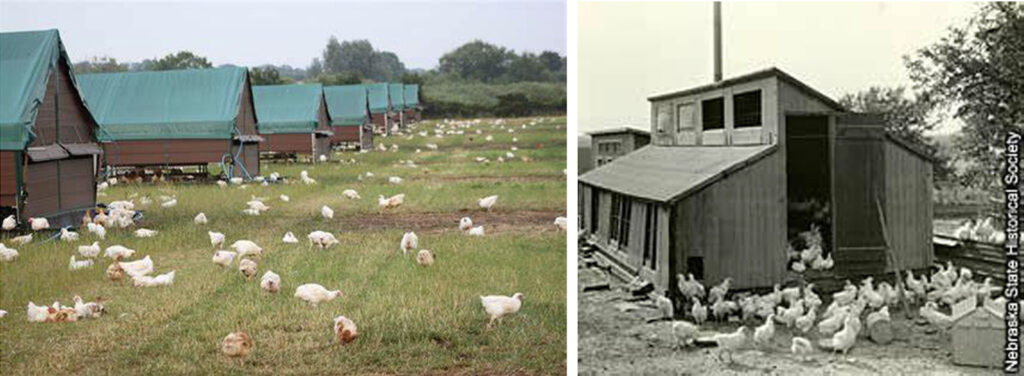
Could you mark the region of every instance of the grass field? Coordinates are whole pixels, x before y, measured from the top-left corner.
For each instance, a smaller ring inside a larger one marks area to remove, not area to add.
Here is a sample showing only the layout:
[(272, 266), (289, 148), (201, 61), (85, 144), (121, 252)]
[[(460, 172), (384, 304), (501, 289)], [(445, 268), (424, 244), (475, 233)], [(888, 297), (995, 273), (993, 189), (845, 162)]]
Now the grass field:
[[(433, 122), (419, 123), (408, 134), (376, 140), (401, 147), (398, 152), (340, 153), (327, 165), (264, 163), (263, 173), (276, 172), (295, 181), (304, 168), (319, 185), (286, 184), (220, 188), (212, 184), (165, 183), (117, 184), (98, 200), (108, 202), (135, 194), (153, 197), (139, 226), (160, 231), (156, 238), (136, 239), (128, 231), (111, 229), (101, 247), (122, 244), (154, 259), (156, 274), (177, 270), (174, 286), (143, 288), (108, 281), (104, 275), (110, 260), (101, 258), (91, 270), (67, 271), (68, 260), (80, 244), (92, 243), (93, 236), (83, 233), (80, 242), (36, 242), (18, 247), (20, 259), (0, 265), (0, 308), (10, 312), (0, 323), (0, 368), (4, 375), (39, 374), (412, 374), (564, 374), (566, 365), (566, 235), (551, 223), (566, 211), (566, 119), (552, 117), (526, 129), (519, 127), (532, 119), (508, 119), (504, 125), (512, 134), (487, 120), (465, 129), (466, 135), (422, 138), (417, 132), (434, 130)], [(235, 268), (223, 269), (213, 264), (206, 230), (225, 232), (229, 242), (249, 238), (264, 247), (258, 275), (269, 269), (281, 275), (284, 286), (276, 297), (259, 290), (259, 277), (247, 282)], [(109, 314), (99, 319), (68, 323), (28, 323), (24, 311), (29, 300), (46, 306), (56, 300), (71, 306), (74, 294), (90, 300), (103, 296)], [(478, 295), (524, 293), (523, 309), (488, 331)], [(222, 337), (239, 330), (250, 333), (257, 345), (243, 365), (219, 354)], [(344, 296), (314, 308), (291, 296), (298, 285), (312, 282), (343, 291)], [(438, 262), (431, 268), (417, 267), (413, 253), (403, 257), (398, 245), (404, 231), (417, 232), (421, 248), (434, 250)], [(361, 335), (355, 343), (342, 347), (332, 343), (332, 317), (344, 315), (356, 321)], [(323, 251), (308, 249), (304, 236), (315, 229), (337, 234), (341, 244)], [(255, 218), (240, 214), (251, 195), (265, 197), (271, 211)], [(406, 193), (405, 205), (378, 215), (376, 196)], [(468, 237), (457, 230), (458, 219), (468, 215), (488, 231), (485, 237)], [(500, 196), (493, 212), (480, 211), (476, 200), (493, 193)], [(159, 207), (158, 195), (177, 195), (178, 206), (167, 209)], [(514, 162), (495, 163), (514, 143), (519, 148)], [(285, 232), (293, 231), (302, 243), (288, 246), (280, 241)], [(340, 196), (344, 188), (356, 189), (363, 198), (355, 202)], [(192, 217), (204, 211), (211, 222), (203, 226), (192, 224)], [(335, 210), (334, 220), (320, 218), (321, 204)], [(387, 183), (389, 175), (406, 179), (400, 186)], [(413, 169), (397, 162), (411, 159), (419, 165)], [(489, 165), (475, 162), (477, 155), (491, 158)], [(372, 171), (376, 176), (359, 181), (357, 175)], [(427, 150), (425, 143), (438, 143), (438, 151)], [(278, 198), (281, 193), (290, 196), (288, 204)]]

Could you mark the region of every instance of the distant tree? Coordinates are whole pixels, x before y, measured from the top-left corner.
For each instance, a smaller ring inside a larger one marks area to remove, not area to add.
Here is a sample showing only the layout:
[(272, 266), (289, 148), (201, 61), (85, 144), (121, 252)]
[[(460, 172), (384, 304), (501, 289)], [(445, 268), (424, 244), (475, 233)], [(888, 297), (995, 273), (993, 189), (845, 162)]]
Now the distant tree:
[(505, 74), (505, 81), (510, 82), (543, 82), (553, 80), (553, 75), (541, 59), (537, 55), (529, 53), (525, 53), (512, 59)]
[(313, 59), (312, 63), (310, 65), (307, 69), (306, 72), (309, 77), (316, 77), (323, 73), (324, 70), (322, 61), (318, 57)]
[(188, 51), (181, 51), (174, 54), (169, 54), (164, 57), (154, 61), (149, 65), (147, 70), (154, 70), (158, 71), (163, 70), (191, 69), (198, 68), (209, 68), (213, 66), (206, 58), (194, 54)]
[(128, 71), (130, 67), (126, 64), (121, 64), (114, 58), (107, 56), (101, 57), (93, 57), (88, 60), (79, 62), (74, 64), (75, 73), (98, 73), (119, 72)]
[(566, 59), (562, 56), (555, 52), (551, 51), (543, 51), (538, 57), (539, 59), (545, 66), (550, 72), (555, 73), (566, 70)]
[(928, 96), (921, 95), (917, 96), (910, 95), (904, 87), (872, 87), (856, 93), (847, 93), (838, 100), (841, 105), (852, 111), (858, 112), (879, 114), (884, 116), (886, 131), (917, 146), (939, 162), (935, 167), (936, 182), (941, 182), (951, 178), (952, 172), (947, 156), (940, 154), (937, 146), (933, 140), (927, 137), (925, 133), (932, 130), (940, 123), (941, 119), (934, 110), (935, 105)]
[(450, 73), (462, 78), (472, 80), (484, 82), (494, 82), (503, 77), (508, 69), (514, 54), (502, 47), (497, 46), (478, 40), (476, 40), (465, 44), (441, 56), (439, 63), (439, 70), (443, 73)]
[(1020, 130), (1024, 125), (1024, 74), (1024, 2), (994, 2), (980, 5), (977, 12), (965, 25), (950, 28), (947, 35), (937, 42), (904, 59), (917, 88), (937, 102), (952, 109), (955, 117), (965, 122), (961, 134), (953, 143), (959, 158), (967, 167), (960, 177), (963, 184), (988, 190), (994, 195), (1000, 190), (1003, 167), (1004, 135), (1011, 130)]
[(325, 73), (316, 77), (315, 81), (327, 86), (345, 85), (356, 84), (360, 84), (362, 81), (358, 74), (352, 73), (331, 74)]
[(283, 84), (286, 82), (281, 78), (277, 69), (272, 66), (261, 66), (250, 69), (250, 79), (252, 85), (278, 85)]
[(400, 77), (405, 71), (404, 65), (394, 53), (376, 50), (368, 40), (343, 41), (339, 42), (337, 38), (332, 36), (329, 40), (322, 54), (323, 71), (332, 74), (341, 74), (354, 75), (376, 81), (391, 81)]
[(407, 84), (416, 84), (422, 86), (426, 80), (421, 75), (416, 73), (409, 72), (403, 74), (400, 78), (400, 82)]

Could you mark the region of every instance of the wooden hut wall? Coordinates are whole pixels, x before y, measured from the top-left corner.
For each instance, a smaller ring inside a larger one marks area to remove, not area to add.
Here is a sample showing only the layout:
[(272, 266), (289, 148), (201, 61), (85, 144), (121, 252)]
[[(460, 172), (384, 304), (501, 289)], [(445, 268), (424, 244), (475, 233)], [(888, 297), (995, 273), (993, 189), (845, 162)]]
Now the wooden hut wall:
[(242, 90), (239, 111), (236, 121), (236, 125), (240, 133), (244, 135), (257, 135), (257, 121), (255, 113), (255, 109), (252, 96), (252, 92), (248, 76), (244, 79), (244, 85)]
[(716, 284), (726, 277), (733, 277), (735, 288), (744, 288), (769, 286), (784, 279), (786, 271), (785, 261), (786, 237), (786, 199), (784, 155), (777, 151), (760, 160), (684, 198), (675, 206), (674, 233), (670, 275), (687, 272), (687, 257), (703, 257), (704, 284)]
[(890, 245), (901, 269), (912, 268), (916, 269), (925, 268), (934, 262), (934, 254), (932, 246), (932, 223), (933, 211), (931, 197), (933, 175), (931, 163), (925, 159), (891, 140), (887, 140), (884, 147), (886, 176), (884, 189), (886, 200), (884, 209)]
[(17, 187), (16, 162), (18, 151), (0, 151), (0, 206), (13, 207), (17, 207)]
[[(313, 142), (311, 133), (305, 133), (289, 134), (284, 133), (280, 134), (265, 134), (260, 136), (264, 138), (264, 142), (260, 144), (260, 149), (265, 152), (295, 153), (306, 154), (312, 154), (313, 150)], [(246, 144), (246, 149), (256, 144)]]
[(108, 164), (114, 166), (178, 165), (190, 165), (220, 162), (224, 154), (228, 152), (231, 141), (220, 139), (184, 139), (180, 140), (130, 140), (102, 143)]

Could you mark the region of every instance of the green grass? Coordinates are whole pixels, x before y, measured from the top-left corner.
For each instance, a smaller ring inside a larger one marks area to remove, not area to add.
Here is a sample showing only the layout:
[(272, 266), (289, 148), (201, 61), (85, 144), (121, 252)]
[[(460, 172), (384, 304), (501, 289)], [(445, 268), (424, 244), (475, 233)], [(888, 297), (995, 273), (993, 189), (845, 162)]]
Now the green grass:
[[(143, 227), (161, 231), (154, 239), (135, 239), (128, 231), (110, 230), (102, 246), (121, 244), (154, 258), (157, 273), (178, 270), (173, 287), (138, 288), (105, 280), (106, 258), (90, 269), (69, 273), (66, 262), (79, 245), (94, 241), (85, 233), (80, 243), (38, 242), (18, 247), (19, 260), (0, 265), (0, 307), (10, 312), (0, 323), (0, 368), (4, 375), (73, 373), (78, 374), (408, 374), (431, 373), (484, 374), (564, 374), (566, 353), (566, 236), (551, 225), (555, 215), (565, 215), (565, 118), (555, 118), (513, 135), (497, 132), (488, 121), (468, 129), (494, 133), (495, 140), (482, 146), (483, 134), (472, 141), (456, 135), (438, 139), (391, 137), (377, 141), (400, 144), (400, 152), (344, 153), (335, 156), (356, 163), (302, 164), (264, 164), (262, 171), (296, 178), (304, 168), (320, 183), (312, 186), (297, 184), (220, 188), (211, 184), (118, 184), (99, 200), (107, 202), (137, 193), (155, 198), (162, 194), (177, 195), (179, 206), (165, 210), (155, 203), (146, 208)], [(225, 232), (229, 242), (246, 237), (265, 247), (258, 274), (270, 269), (281, 275), (284, 287), (277, 297), (261, 292), (257, 280), (247, 281), (234, 269), (221, 269), (212, 263), (206, 230)], [(73, 295), (108, 298), (107, 317), (74, 323), (40, 324), (25, 321), (26, 302), (70, 304)], [(524, 308), (492, 330), (485, 330), (486, 319), (478, 295), (524, 293)], [(257, 347), (244, 364), (230, 361), (218, 353), (222, 337), (239, 329), (251, 334)], [(314, 309), (292, 296), (295, 287), (308, 281), (343, 290), (344, 296)], [(421, 247), (435, 251), (438, 261), (432, 268), (418, 268), (412, 255), (402, 256), (397, 244), (407, 228), (419, 233)], [(286, 230), (301, 238), (315, 228), (336, 233), (342, 243), (324, 251), (279, 242)], [(332, 343), (332, 319), (339, 314), (355, 320), (361, 337), (345, 348)], [(478, 239), (457, 232), (457, 218), (465, 215), (502, 223), (499, 227), (484, 222), (489, 235)], [(503, 154), (512, 137), (519, 137), (517, 156), (529, 156), (530, 162), (478, 164), (472, 157)], [(378, 215), (375, 195), (406, 193), (406, 204), (393, 211)], [(239, 213), (251, 195), (263, 196), (272, 208), (265, 216), (249, 217)], [(475, 206), (478, 198), (491, 194), (501, 195), (494, 213), (484, 214)], [(326, 203), (336, 211), (333, 222), (319, 218), (319, 207)], [(357, 189), (364, 199), (354, 202), (339, 195), (344, 188)], [(196, 213), (204, 211), (211, 221), (206, 227), (191, 224)], [(416, 160), (419, 168), (398, 167), (397, 160)], [(406, 178), (402, 185), (387, 184), (388, 175)], [(377, 177), (358, 181), (357, 174), (372, 170)], [(426, 142), (439, 143), (440, 151), (426, 151)], [(414, 130), (433, 129), (432, 122), (423, 122)], [(278, 200), (280, 193), (291, 196), (290, 204)], [(517, 125), (530, 120), (509, 120)]]

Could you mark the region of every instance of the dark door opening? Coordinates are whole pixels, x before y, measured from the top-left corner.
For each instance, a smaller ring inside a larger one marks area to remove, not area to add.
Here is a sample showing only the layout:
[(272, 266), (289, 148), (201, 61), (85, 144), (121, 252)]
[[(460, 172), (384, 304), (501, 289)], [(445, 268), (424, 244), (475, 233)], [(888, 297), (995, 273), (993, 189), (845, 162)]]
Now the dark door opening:
[(830, 253), (832, 233), (831, 212), (832, 208), (831, 185), (831, 162), (829, 138), (829, 117), (825, 115), (787, 115), (786, 120), (786, 163), (788, 205), (787, 212), (787, 238), (796, 251), (808, 248), (806, 237), (799, 235), (815, 228), (821, 234), (822, 248), (826, 255)]

